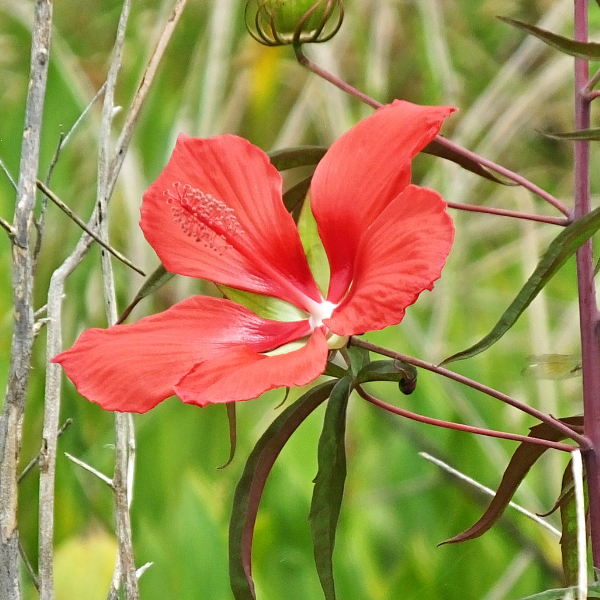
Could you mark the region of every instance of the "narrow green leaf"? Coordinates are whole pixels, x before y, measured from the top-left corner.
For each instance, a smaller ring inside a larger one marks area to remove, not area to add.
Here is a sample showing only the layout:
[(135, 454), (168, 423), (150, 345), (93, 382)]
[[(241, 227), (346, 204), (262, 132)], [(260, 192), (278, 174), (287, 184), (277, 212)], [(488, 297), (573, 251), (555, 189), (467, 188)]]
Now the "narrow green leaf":
[(595, 141), (600, 140), (600, 128), (593, 128), (589, 129), (559, 133), (538, 130), (539, 133), (549, 138), (563, 140), (580, 140)]
[(498, 17), (501, 21), (520, 29), (538, 38), (547, 44), (557, 49), (566, 54), (579, 58), (589, 60), (600, 60), (600, 44), (593, 42), (581, 42), (555, 34), (546, 30), (537, 27), (517, 20), (506, 17)]
[(301, 146), (297, 147), (292, 147), (278, 150), (274, 150), (267, 153), (272, 163), (278, 171), (282, 171), (298, 167), (316, 165), (323, 157), (327, 151), (327, 147), (317, 146)]
[(420, 152), (440, 157), (455, 163), (467, 170), (486, 179), (502, 185), (517, 185), (513, 183), (501, 180), (476, 161), (452, 149), (445, 146), (434, 139)]
[(123, 312), (117, 322), (118, 325), (123, 322), (129, 315), (138, 303), (144, 298), (157, 290), (170, 280), (176, 274), (168, 272), (161, 263), (146, 280), (138, 292), (133, 300)]
[(313, 388), (284, 410), (273, 422), (257, 442), (248, 459), (234, 495), (229, 531), (229, 563), (230, 583), (235, 600), (256, 600), (254, 586), (251, 574), (251, 555), (254, 527), (263, 490), (272, 467), (283, 446), (298, 427), (320, 404), (328, 398), (338, 380), (327, 382)]
[(466, 359), (482, 352), (498, 341), (512, 326), (537, 295), (554, 275), (585, 241), (593, 235), (600, 227), (600, 207), (565, 228), (551, 243), (534, 272), (489, 334), (477, 343), (469, 348), (453, 355), (443, 361), (442, 365), (458, 360)]
[(382, 360), (380, 361), (374, 361), (365, 366), (357, 375), (357, 383), (364, 383), (372, 381), (389, 381), (399, 383), (400, 389), (404, 394), (410, 394), (416, 388), (417, 380), (417, 370), (414, 366), (399, 360)]
[(337, 525), (340, 512), (346, 475), (345, 436), (346, 413), (348, 401), (352, 388), (352, 377), (345, 377), (337, 382), (327, 404), (323, 427), (318, 446), (318, 471), (315, 482), (309, 517), (317, 571), (326, 600), (336, 600), (333, 572), (333, 554)]
[[(544, 453), (548, 448), (544, 446), (525, 443), (521, 443), (513, 455), (505, 471), (497, 491), (483, 515), (477, 522), (465, 531), (441, 544), (455, 543), (477, 538), (490, 529), (499, 519), (508, 505), (516, 490), (532, 466)], [(564, 439), (565, 435), (546, 423), (542, 423), (531, 428), (528, 437), (556, 441)], [(583, 417), (577, 416), (559, 420), (569, 425), (576, 431), (582, 431), (583, 423)]]

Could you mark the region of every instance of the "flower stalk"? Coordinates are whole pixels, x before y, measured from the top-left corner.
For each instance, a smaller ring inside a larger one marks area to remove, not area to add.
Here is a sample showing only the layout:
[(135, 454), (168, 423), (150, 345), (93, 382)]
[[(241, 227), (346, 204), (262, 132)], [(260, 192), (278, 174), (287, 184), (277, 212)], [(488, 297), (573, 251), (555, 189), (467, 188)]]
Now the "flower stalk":
[[(584, 420), (584, 433), (591, 443), (591, 447), (583, 452), (587, 476), (593, 563), (596, 568), (600, 567), (600, 355), (598, 335), (599, 316), (594, 285), (594, 267), (592, 243), (591, 238), (581, 246), (576, 255), (582, 353)], [(576, 219), (587, 215), (591, 210), (590, 177), (590, 153), (589, 142), (583, 140), (574, 142), (575, 206), (574, 214)], [(590, 128), (590, 101), (585, 94), (585, 87), (589, 79), (589, 63), (585, 60), (575, 58), (575, 128), (581, 130)], [(575, 0), (575, 40), (587, 43), (588, 35), (588, 4), (586, 0)]]

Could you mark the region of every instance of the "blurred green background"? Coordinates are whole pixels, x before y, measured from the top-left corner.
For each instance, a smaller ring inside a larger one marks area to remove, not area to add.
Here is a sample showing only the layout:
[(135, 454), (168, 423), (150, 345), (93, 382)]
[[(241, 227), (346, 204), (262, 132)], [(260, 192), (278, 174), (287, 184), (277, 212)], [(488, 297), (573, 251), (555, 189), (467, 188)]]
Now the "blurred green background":
[[(572, 130), (572, 62), (495, 19), (499, 13), (571, 35), (571, 0), (348, 0), (345, 21), (334, 41), (305, 49), (315, 61), (384, 103), (397, 97), (424, 104), (452, 104), (461, 110), (447, 122), (442, 134), (525, 175), (569, 204), (572, 186), (570, 143), (548, 140), (535, 130)], [(423, 449), (491, 487), (496, 486), (516, 444), (430, 428), (390, 416), (354, 397), (350, 404), (347, 443), (349, 472), (335, 554), (338, 595), (345, 600), (438, 599), (512, 599), (561, 584), (558, 539), (510, 509), (490, 534), (466, 544), (436, 547), (477, 520), (487, 500), (417, 455)], [(233, 0), (191, 0), (174, 35), (140, 121), (111, 205), (111, 243), (149, 271), (159, 263), (137, 226), (142, 193), (165, 165), (179, 132), (202, 137), (225, 132), (241, 134), (265, 150), (307, 143), (329, 144), (372, 110), (299, 67), (290, 48), (263, 48), (245, 33), (242, 2)], [(283, 394), (280, 390), (238, 407), (239, 447), (234, 463), (218, 472), (230, 452), (224, 407), (196, 408), (172, 399), (136, 418), (137, 460), (132, 513), (136, 564), (154, 563), (140, 580), (142, 599), (228, 600), (227, 527), (234, 488), (251, 447), (275, 416)], [(401, 325), (369, 335), (371, 341), (435, 362), (473, 343), (491, 328), (535, 266), (537, 258), (558, 231), (557, 227), (451, 210), (457, 229), (456, 242), (441, 280), (410, 309)], [(106, 598), (115, 556), (114, 520), (111, 493), (104, 484), (63, 457), (66, 451), (110, 475), (113, 463), (113, 416), (79, 396), (66, 381), (60, 418), (74, 421), (59, 443), (56, 522), (56, 587), (58, 600)], [(324, 410), (320, 409), (300, 428), (283, 451), (268, 482), (255, 532), (254, 571), (259, 598), (295, 600), (322, 597), (313, 563), (307, 516), (316, 468), (316, 447)], [(574, 265), (569, 262), (503, 340), (480, 357), (456, 364), (456, 370), (560, 417), (580, 413), (580, 380), (538, 381), (521, 376), (528, 355), (579, 350)], [(53, 43), (46, 101), (40, 174), (44, 175), (62, 131), (67, 131), (104, 81), (121, 7), (119, 0), (55, 1)], [(0, 0), (0, 158), (17, 177), (29, 63), (32, 3), (24, 0)], [(383, 399), (431, 416), (524, 433), (534, 421), (494, 400), (423, 371), (415, 394), (404, 398), (393, 384), (372, 387)], [(522, 189), (487, 183), (440, 159), (422, 155), (415, 160), (413, 181), (439, 190), (445, 199), (555, 215), (551, 208)], [(63, 152), (51, 182), (55, 192), (86, 220), (93, 209), (100, 105), (95, 107)], [(127, 108), (172, 2), (133, 1), (116, 101)], [(89, 326), (105, 326), (98, 249), (93, 249), (68, 282), (65, 304), (65, 347)], [(50, 276), (74, 247), (81, 231), (55, 207), (50, 205), (36, 285), (36, 308), (45, 305)], [(567, 457), (550, 453), (534, 467), (515, 499), (532, 511), (548, 511), (557, 496)], [(22, 466), (38, 453), (43, 415), (45, 334), (37, 338), (22, 452)], [(11, 334), (10, 247), (6, 235), (0, 237), (0, 387), (5, 387)], [(34, 470), (21, 482), (19, 515), (23, 546), (36, 566), (38, 479)], [(135, 310), (133, 320), (204, 290), (201, 283), (178, 277)], [(124, 308), (141, 284), (142, 278), (115, 261), (120, 308)], [(0, 175), (0, 215), (11, 220), (15, 195), (6, 178)], [(600, 8), (590, 3), (592, 30), (600, 27)], [(38, 597), (25, 575), (26, 599)], [(126, 110), (116, 118), (116, 136)], [(597, 170), (593, 174), (594, 193), (598, 191)]]

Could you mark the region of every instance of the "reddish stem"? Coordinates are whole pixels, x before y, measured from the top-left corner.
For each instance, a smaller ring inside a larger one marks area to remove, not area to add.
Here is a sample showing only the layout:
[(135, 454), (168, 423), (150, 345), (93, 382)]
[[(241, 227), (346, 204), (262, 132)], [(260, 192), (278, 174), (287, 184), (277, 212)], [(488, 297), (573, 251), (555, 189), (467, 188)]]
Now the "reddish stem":
[(580, 445), (583, 450), (590, 449), (590, 442), (586, 437), (579, 434), (557, 419), (519, 401), (490, 387), (447, 369), (419, 359), (378, 346), (357, 337), (353, 336), (349, 343), (391, 358), (397, 359), (449, 378), (486, 394), (514, 407), (553, 427)]
[(447, 205), (451, 208), (472, 212), (477, 212), (495, 215), (534, 221), (563, 226), (568, 226), (571, 222), (570, 218), (563, 217), (555, 217), (525, 213), (509, 210), (497, 208), (473, 205), (460, 203), (448, 202)]
[[(591, 238), (578, 249), (576, 256), (582, 353), (583, 394), (584, 414), (584, 434), (590, 441), (591, 447), (584, 452), (588, 489), (589, 508), (593, 563), (595, 567), (600, 568), (600, 352), (598, 342), (598, 324), (599, 318), (594, 285), (594, 269), (592, 243)], [(591, 212), (590, 177), (589, 173), (590, 161), (589, 141), (576, 141), (574, 149), (575, 205), (574, 215), (577, 220)], [(589, 79), (589, 64), (586, 60), (575, 59), (575, 126), (578, 131), (590, 128), (590, 101), (585, 94), (585, 86)], [(584, 42), (588, 41), (588, 0), (575, 0), (575, 40)]]
[[(514, 172), (472, 152), (445, 138), (438, 135), (435, 139), (437, 142), (493, 171), (506, 177), (545, 200), (570, 219), (571, 215), (571, 210), (549, 193), (534, 184), (522, 176)], [(303, 53), (301, 44), (293, 44), (294, 49), (298, 62), (303, 66), (320, 77), (377, 110), (384, 105), (370, 97), (324, 69), (312, 61)]]
[(550, 448), (568, 452), (572, 452), (578, 448), (575, 446), (543, 439), (482, 428), (458, 423), (450, 422), (417, 414), (387, 403), (373, 396), (367, 392), (360, 385), (355, 388), (359, 395), (372, 404), (387, 411), (415, 421), (439, 427), (481, 435), (544, 446)]

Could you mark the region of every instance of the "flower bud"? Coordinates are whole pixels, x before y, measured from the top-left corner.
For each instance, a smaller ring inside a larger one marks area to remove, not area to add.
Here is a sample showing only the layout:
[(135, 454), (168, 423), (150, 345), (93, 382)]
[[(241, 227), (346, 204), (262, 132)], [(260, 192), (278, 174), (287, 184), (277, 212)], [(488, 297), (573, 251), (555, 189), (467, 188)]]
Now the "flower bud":
[(342, 0), (248, 0), (246, 4), (246, 24), (249, 32), (258, 41), (266, 45), (280, 45), (327, 41), (335, 34), (341, 25), (343, 18), (343, 7)]

